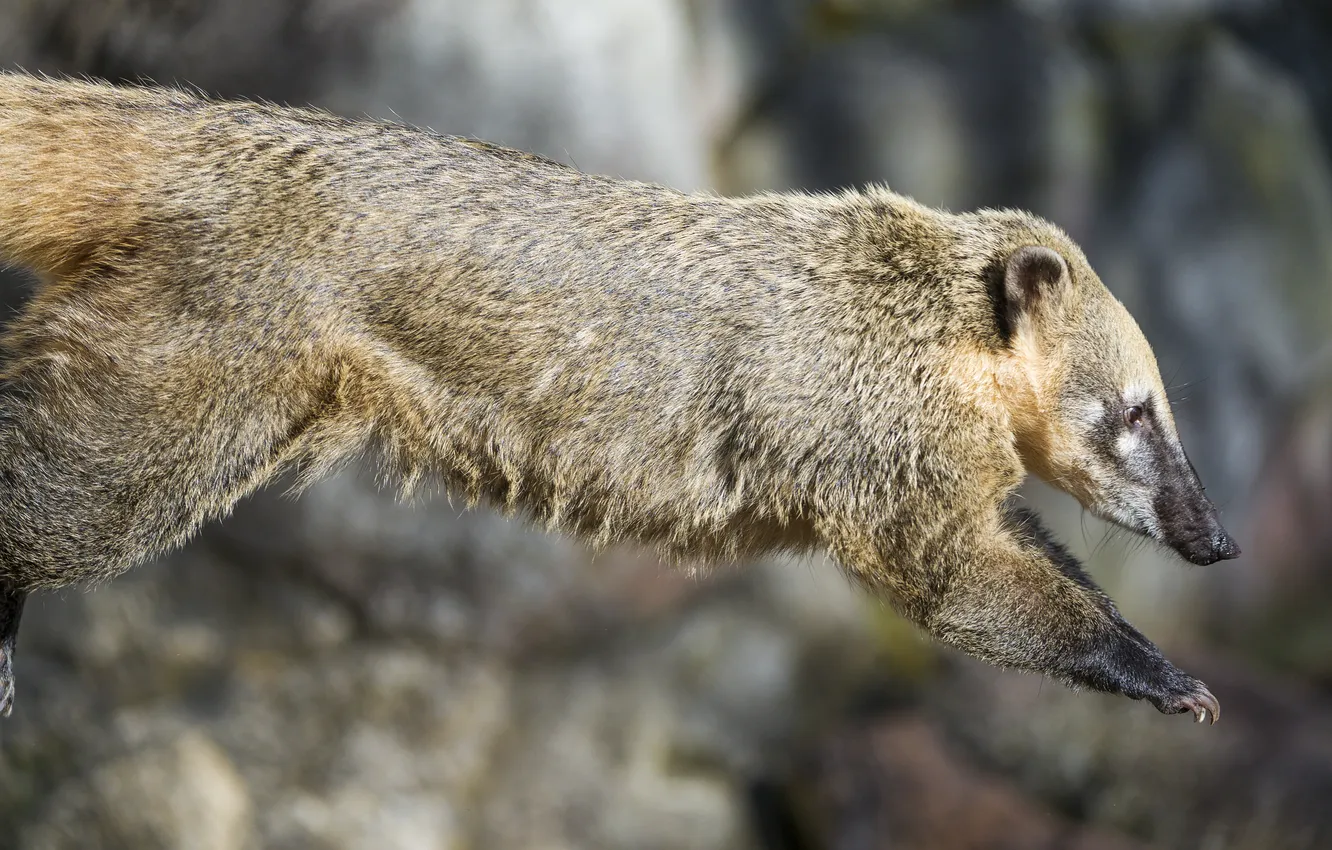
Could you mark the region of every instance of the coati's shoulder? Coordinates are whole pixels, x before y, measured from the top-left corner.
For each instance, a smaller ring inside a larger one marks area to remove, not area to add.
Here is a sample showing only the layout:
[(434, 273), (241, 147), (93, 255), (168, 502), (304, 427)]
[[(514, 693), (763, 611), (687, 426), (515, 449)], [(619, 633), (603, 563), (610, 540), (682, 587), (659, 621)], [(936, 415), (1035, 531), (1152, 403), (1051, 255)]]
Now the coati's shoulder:
[(1064, 298), (1063, 306), (1110, 295), (1093, 272), (1080, 247), (1064, 230), (1044, 218), (1023, 210), (990, 209), (961, 213), (930, 207), (880, 185), (830, 195), (784, 194), (774, 197), (797, 215), (806, 210), (812, 227), (823, 227), (813, 257), (819, 275), (854, 286), (867, 297), (866, 307), (909, 318), (914, 327), (996, 351), (1009, 349), (1014, 330), (1003, 288), (1010, 258), (1023, 247), (1045, 247), (1061, 257), (1067, 269), (1071, 299)]

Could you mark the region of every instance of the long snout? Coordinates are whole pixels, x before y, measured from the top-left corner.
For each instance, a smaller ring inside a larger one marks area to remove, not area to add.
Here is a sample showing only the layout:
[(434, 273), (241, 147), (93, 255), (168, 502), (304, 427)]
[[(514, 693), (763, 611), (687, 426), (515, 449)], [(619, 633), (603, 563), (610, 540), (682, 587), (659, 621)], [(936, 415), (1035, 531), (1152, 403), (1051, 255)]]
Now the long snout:
[(1240, 547), (1222, 525), (1215, 505), (1207, 496), (1195, 470), (1181, 447), (1173, 451), (1160, 479), (1155, 508), (1161, 541), (1193, 564), (1206, 565), (1238, 557), (1241, 553)]

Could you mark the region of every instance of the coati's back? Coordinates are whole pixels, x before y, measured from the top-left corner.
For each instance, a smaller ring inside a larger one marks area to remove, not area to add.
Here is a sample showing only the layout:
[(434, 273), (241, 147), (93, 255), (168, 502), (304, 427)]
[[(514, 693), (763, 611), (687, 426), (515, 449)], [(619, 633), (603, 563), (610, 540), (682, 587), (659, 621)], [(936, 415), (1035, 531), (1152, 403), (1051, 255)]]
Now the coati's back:
[[(606, 541), (630, 535), (707, 559), (807, 540), (808, 494), (849, 473), (845, 445), (867, 443), (866, 412), (846, 405), (835, 374), (852, 368), (837, 352), (862, 344), (860, 320), (848, 321), (848, 304), (864, 296), (847, 285), (848, 246), (868, 245), (844, 202), (831, 198), (772, 196), (741, 200), (685, 195), (660, 187), (590, 176), (531, 155), (391, 124), (347, 121), (324, 113), (202, 100), (186, 93), (0, 75), (0, 249), (49, 276), (56, 287), (101, 286), (109, 274), (132, 281), (128, 301), (180, 303), (199, 325), (180, 334), (199, 343), (268, 350), (273, 361), (316, 375), (323, 395), (302, 402), (322, 411), (289, 447), (320, 470), (378, 439), (406, 478), (437, 473), (456, 493), (528, 510), (547, 523)], [(916, 398), (886, 375), (880, 393), (906, 436)], [(937, 336), (919, 308), (909, 336)], [(51, 337), (51, 327), (20, 329), (16, 340)]]

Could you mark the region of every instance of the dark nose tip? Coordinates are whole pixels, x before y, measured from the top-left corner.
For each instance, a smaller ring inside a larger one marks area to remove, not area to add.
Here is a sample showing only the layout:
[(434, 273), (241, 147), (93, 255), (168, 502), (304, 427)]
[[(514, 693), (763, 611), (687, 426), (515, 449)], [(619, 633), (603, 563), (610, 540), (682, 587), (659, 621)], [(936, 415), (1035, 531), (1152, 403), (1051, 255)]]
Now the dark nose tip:
[(1230, 560), (1240, 556), (1241, 550), (1234, 540), (1223, 530), (1219, 530), (1212, 540), (1212, 548), (1216, 560)]
[(1238, 546), (1228, 533), (1218, 526), (1211, 534), (1198, 537), (1183, 545), (1176, 547), (1177, 551), (1194, 565), (1206, 566), (1222, 560), (1234, 559), (1241, 554)]

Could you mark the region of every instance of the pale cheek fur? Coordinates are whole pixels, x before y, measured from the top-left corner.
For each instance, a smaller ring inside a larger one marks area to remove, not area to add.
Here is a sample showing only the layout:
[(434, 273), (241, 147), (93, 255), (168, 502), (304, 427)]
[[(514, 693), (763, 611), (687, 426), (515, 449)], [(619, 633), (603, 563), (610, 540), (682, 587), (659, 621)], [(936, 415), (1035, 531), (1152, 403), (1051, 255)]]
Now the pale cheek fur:
[(1089, 428), (1100, 422), (1105, 412), (1105, 406), (1100, 400), (1092, 400), (1084, 402), (1078, 412), (1078, 421), (1084, 426)]
[(1138, 442), (1138, 436), (1134, 433), (1130, 431), (1126, 431), (1118, 437), (1116, 444), (1116, 451), (1118, 456), (1131, 466)]
[[(1122, 482), (1117, 493), (1116, 519), (1141, 528), (1149, 534), (1155, 535), (1158, 529), (1150, 486)], [(1142, 449), (1140, 434), (1126, 430), (1116, 441), (1116, 451), (1127, 469), (1136, 480), (1152, 480), (1153, 474), (1149, 461)]]
[(1125, 467), (1135, 479), (1151, 481), (1154, 477), (1154, 471), (1150, 455), (1144, 451), (1141, 434), (1127, 431), (1117, 439), (1116, 450)]

